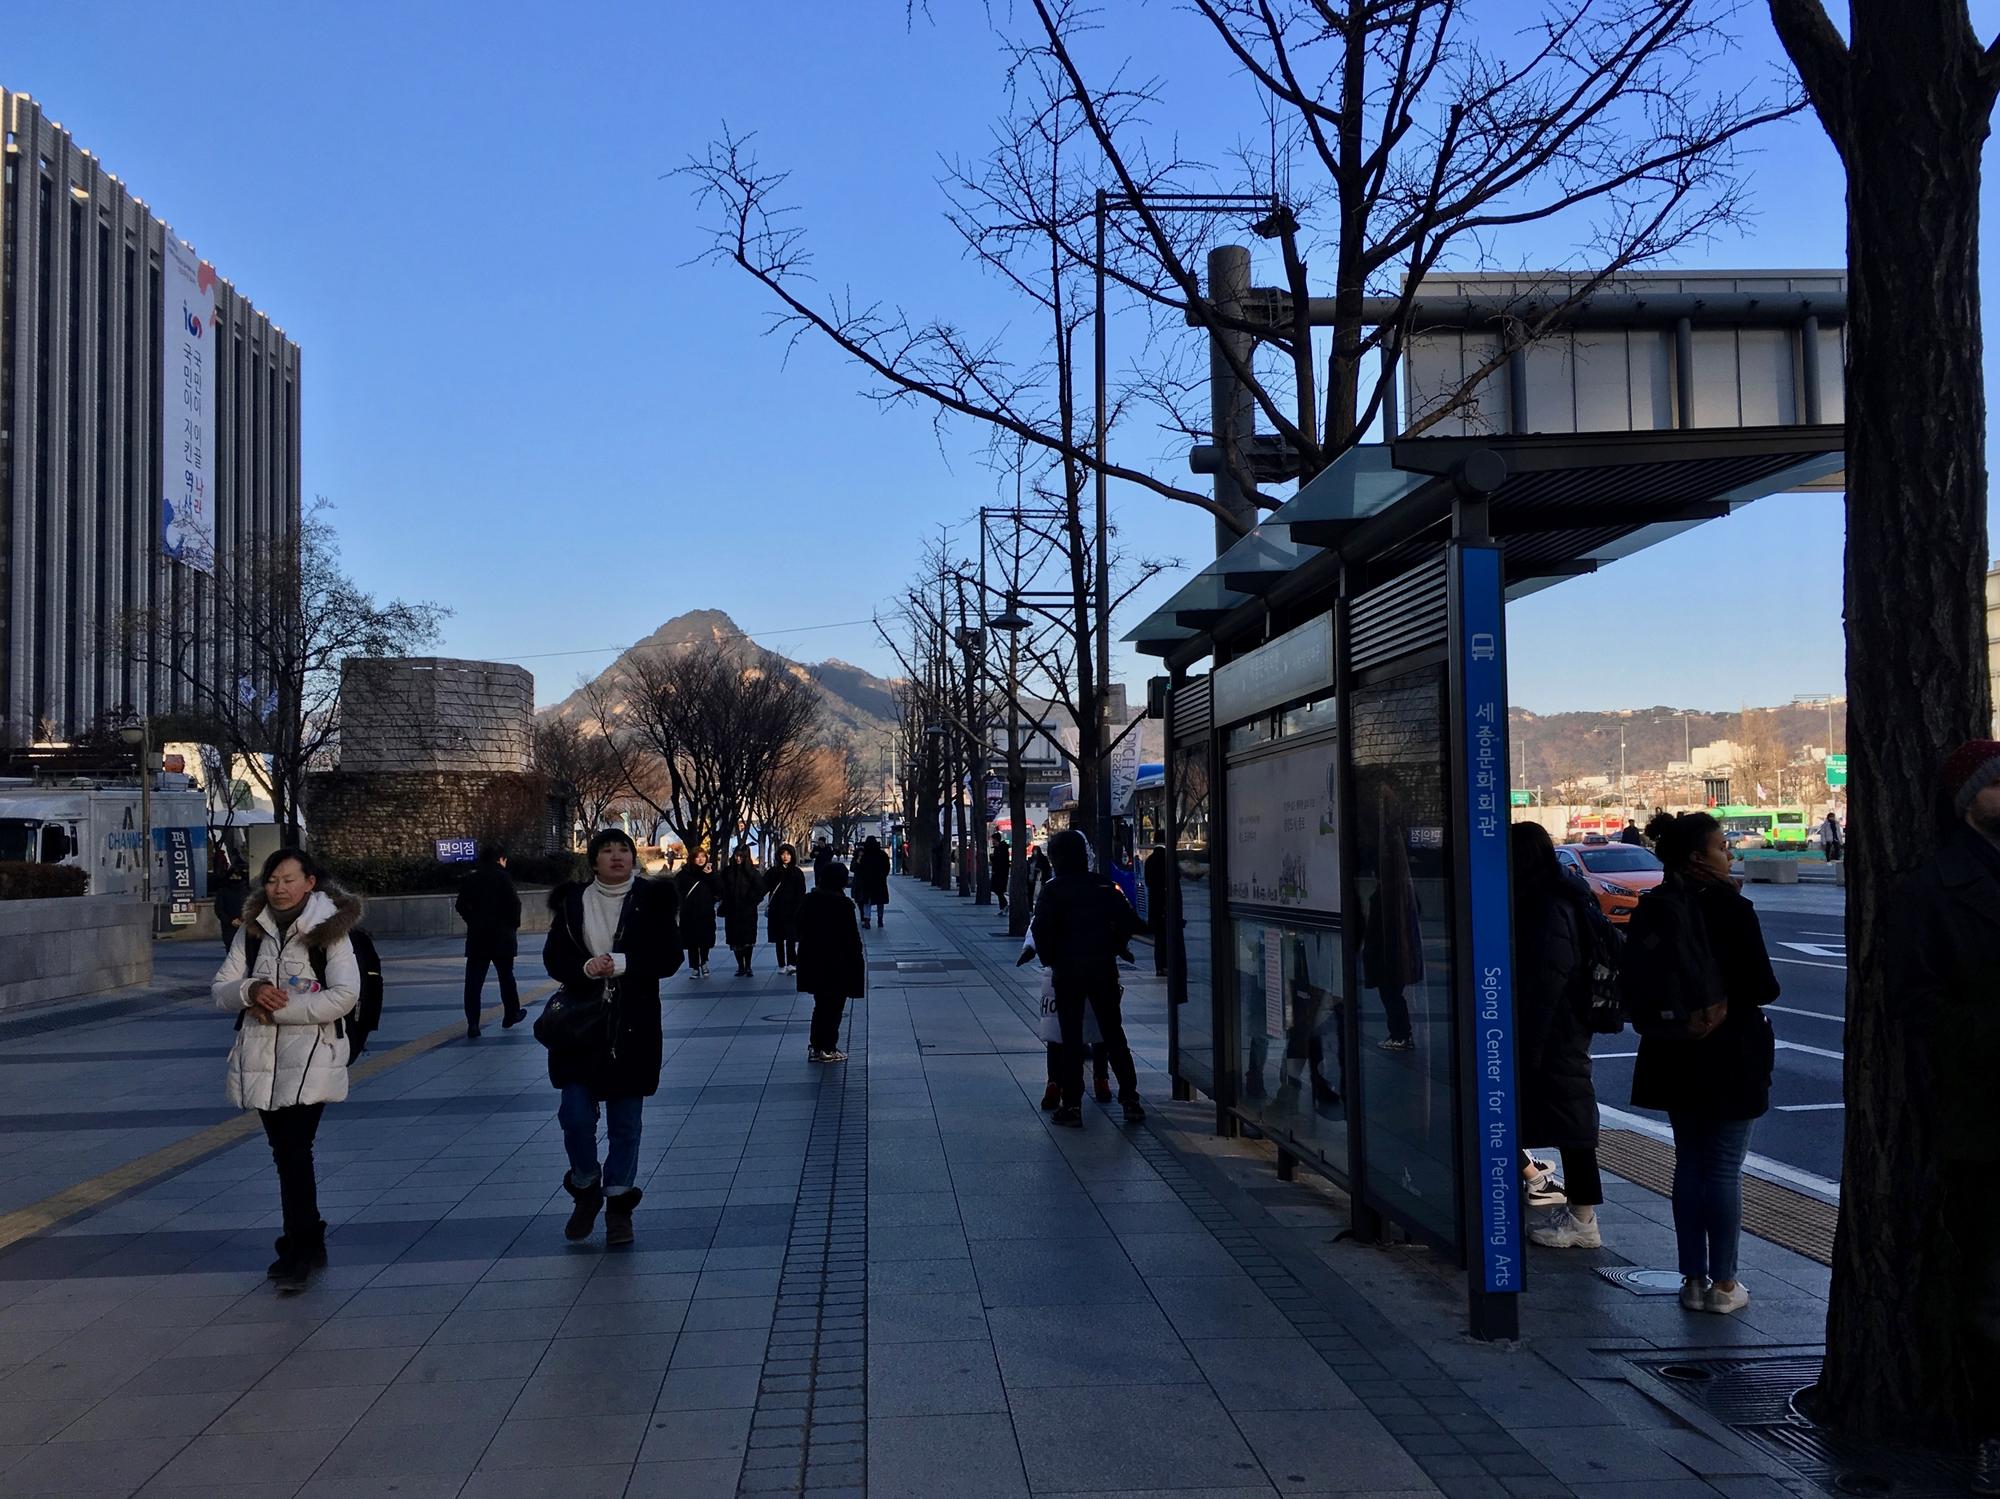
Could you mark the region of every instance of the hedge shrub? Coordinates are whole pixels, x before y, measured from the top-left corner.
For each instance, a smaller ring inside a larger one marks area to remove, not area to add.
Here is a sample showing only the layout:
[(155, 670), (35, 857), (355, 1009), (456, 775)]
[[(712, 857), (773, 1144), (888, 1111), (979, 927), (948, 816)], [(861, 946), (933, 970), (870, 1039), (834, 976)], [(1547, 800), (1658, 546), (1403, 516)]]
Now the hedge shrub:
[(84, 896), (87, 892), (89, 872), (79, 867), (15, 861), (0, 861), (0, 900), (13, 900)]

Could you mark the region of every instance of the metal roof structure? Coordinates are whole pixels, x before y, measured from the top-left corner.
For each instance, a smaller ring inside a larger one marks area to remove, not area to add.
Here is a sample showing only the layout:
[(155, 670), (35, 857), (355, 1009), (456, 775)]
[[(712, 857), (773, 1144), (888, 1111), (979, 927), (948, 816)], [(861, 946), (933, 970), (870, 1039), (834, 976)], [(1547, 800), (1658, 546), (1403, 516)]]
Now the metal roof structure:
[(1459, 501), (1483, 502), (1488, 535), (1503, 548), (1509, 601), (1622, 558), (1768, 494), (1805, 488), (1842, 469), (1844, 429), (1836, 424), (1404, 439), (1355, 447), (1301, 488), (1298, 494), (1196, 575), (1124, 638), (1140, 650), (1182, 666), (1264, 627), (1268, 617), (1334, 586), (1343, 568), (1354, 570), (1349, 585), (1363, 587), (1395, 575), (1428, 553), (1447, 536)]

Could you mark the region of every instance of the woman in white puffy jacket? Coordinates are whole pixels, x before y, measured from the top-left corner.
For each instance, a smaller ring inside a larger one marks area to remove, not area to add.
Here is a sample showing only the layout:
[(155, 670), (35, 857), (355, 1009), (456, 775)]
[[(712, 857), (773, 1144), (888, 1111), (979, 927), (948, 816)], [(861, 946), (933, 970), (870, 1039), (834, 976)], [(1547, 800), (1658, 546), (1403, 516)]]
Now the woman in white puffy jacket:
[(260, 890), (245, 903), (242, 925), (211, 987), (217, 1006), (236, 1014), (236, 1039), (228, 1060), (226, 1093), (231, 1104), (258, 1111), (278, 1170), (284, 1228), (269, 1275), (284, 1290), (303, 1290), (312, 1270), (326, 1264), (325, 1225), (318, 1211), (312, 1149), (324, 1105), (347, 1097), (349, 1048), (341, 1022), (358, 1004), (361, 976), (348, 935), (361, 918), (360, 900), (321, 882), (323, 873), (307, 853), (283, 848), (265, 862)]

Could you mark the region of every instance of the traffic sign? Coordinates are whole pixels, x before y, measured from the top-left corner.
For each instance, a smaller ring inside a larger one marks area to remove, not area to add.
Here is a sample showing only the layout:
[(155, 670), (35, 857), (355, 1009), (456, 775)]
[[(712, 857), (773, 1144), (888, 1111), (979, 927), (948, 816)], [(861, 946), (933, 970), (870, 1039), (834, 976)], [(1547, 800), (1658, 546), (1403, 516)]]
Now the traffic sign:
[(1839, 788), (1847, 785), (1848, 765), (1848, 757), (1845, 753), (1837, 754), (1830, 753), (1826, 756), (1825, 765), (1826, 782), (1829, 788)]
[(1510, 791), (1510, 807), (1527, 807), (1533, 805), (1533, 792), (1528, 790), (1521, 790), (1517, 789)]

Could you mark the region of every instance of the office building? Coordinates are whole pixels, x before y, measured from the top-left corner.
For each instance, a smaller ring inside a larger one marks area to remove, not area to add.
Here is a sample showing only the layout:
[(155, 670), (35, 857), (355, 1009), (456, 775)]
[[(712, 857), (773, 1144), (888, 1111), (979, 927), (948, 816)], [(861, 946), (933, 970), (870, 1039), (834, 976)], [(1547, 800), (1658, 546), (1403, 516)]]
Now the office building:
[[(300, 349), (198, 256), (139, 198), (26, 95), (0, 90), (5, 182), (0, 182), (0, 628), (0, 745), (66, 738), (120, 707), (156, 714), (193, 707), (201, 682), (268, 697), (233, 629), (217, 627), (216, 577), (297, 531), (300, 517)], [(126, 627), (137, 612), (170, 612), (185, 620), (194, 668), (186, 675), (135, 658), (166, 654), (126, 649)], [(188, 149), (212, 156), (215, 143), (188, 141)]]

